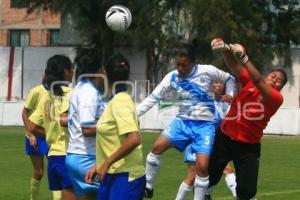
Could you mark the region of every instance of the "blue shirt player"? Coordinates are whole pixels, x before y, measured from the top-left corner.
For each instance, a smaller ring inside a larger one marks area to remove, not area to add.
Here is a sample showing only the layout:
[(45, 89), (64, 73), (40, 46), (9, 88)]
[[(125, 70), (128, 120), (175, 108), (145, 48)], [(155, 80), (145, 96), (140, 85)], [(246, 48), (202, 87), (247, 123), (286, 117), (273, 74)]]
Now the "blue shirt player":
[[(175, 200), (185, 200), (189, 192), (193, 191), (194, 182), (196, 174), (196, 166), (195, 168), (196, 156), (192, 149), (190, 144), (186, 149), (184, 158), (184, 162), (186, 162), (188, 166), (188, 171), (186, 176), (180, 185), (178, 190), (177, 195)], [(215, 100), (214, 102), (216, 111), (215, 114), (215, 119), (216, 123), (215, 124), (216, 134), (221, 134), (219, 129), (220, 125), (226, 114), (229, 108), (229, 104), (233, 97), (227, 95), (223, 95), (224, 91), (224, 85), (218, 81), (213, 83), (213, 88)], [(235, 175), (233, 169), (229, 163), (228, 163), (223, 172), (225, 176), (225, 181), (228, 188), (232, 194), (235, 199), (236, 196), (236, 180)], [(211, 194), (216, 185), (215, 185), (208, 188), (205, 195), (205, 200), (211, 199)]]

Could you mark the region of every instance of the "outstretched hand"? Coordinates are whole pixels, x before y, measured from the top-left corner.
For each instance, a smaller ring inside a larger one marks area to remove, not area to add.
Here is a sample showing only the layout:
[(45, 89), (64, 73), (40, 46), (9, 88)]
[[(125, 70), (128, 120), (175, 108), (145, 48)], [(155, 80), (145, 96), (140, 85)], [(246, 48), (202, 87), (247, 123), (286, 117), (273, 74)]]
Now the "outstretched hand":
[(246, 64), (248, 62), (249, 58), (247, 55), (246, 50), (246, 48), (240, 44), (229, 44), (230, 49), (236, 58), (238, 58), (242, 64)]
[(211, 42), (211, 47), (214, 52), (222, 52), (226, 50), (228, 50), (231, 48), (222, 40), (224, 39), (218, 38), (214, 38)]

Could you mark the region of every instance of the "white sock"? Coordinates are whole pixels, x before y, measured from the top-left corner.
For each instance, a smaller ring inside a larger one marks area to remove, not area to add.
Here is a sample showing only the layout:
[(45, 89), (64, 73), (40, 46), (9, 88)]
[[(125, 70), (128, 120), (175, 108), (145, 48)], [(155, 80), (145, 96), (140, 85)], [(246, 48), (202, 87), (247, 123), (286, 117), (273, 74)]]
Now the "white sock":
[(193, 186), (187, 184), (183, 181), (180, 186), (175, 200), (184, 200), (189, 192), (192, 191), (193, 187)]
[(205, 195), (211, 195), (211, 194), (216, 186), (217, 185), (213, 185), (213, 186), (208, 187), (205, 193)]
[(160, 165), (162, 157), (161, 155), (156, 155), (151, 152), (147, 155), (146, 162), (146, 187), (150, 189), (153, 189), (153, 186), (155, 182), (159, 167), (160, 167)]
[(229, 173), (231, 174), (226, 174), (225, 177), (226, 184), (228, 188), (231, 192), (234, 198), (235, 196), (236, 198), (236, 185), (237, 185), (236, 181), (236, 177), (234, 173)]
[(194, 186), (194, 200), (203, 200), (205, 195), (205, 193), (209, 184), (209, 176), (203, 177), (199, 177), (197, 174), (196, 176)]

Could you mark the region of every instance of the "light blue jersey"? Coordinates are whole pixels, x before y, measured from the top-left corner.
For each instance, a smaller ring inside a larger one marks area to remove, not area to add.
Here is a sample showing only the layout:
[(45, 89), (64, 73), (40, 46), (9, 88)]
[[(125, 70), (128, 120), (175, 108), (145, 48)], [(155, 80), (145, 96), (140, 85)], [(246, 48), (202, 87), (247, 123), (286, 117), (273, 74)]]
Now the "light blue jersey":
[(70, 153), (86, 155), (95, 155), (95, 147), (96, 141), (95, 137), (85, 137), (82, 132), (82, 127), (87, 126), (91, 126), (96, 125), (97, 122), (104, 109), (105, 105), (98, 90), (93, 83), (88, 80), (81, 80), (74, 88), (71, 95), (68, 113), (68, 121), (69, 139), (69, 143), (67, 152)]
[(204, 65), (196, 64), (193, 68), (190, 74), (185, 77), (180, 76), (177, 70), (175, 70), (167, 74), (161, 82), (154, 90), (137, 108), (139, 116), (141, 115), (150, 109), (151, 107), (162, 99), (166, 98), (171, 92), (174, 92), (176, 96), (176, 101), (175, 103), (178, 108), (178, 112), (177, 116), (167, 128), (162, 132), (162, 136), (166, 137), (173, 145), (177, 150), (182, 151), (190, 144), (194, 153), (210, 155), (214, 138), (215, 130), (215, 110), (213, 93), (212, 88), (212, 84), (217, 81), (222, 83), (226, 83), (226, 94), (233, 95), (235, 88), (234, 78), (230, 74), (220, 70), (211, 65)]
[(85, 137), (82, 131), (82, 127), (88, 127), (95, 126), (98, 120), (104, 109), (105, 105), (101, 98), (100, 94), (98, 90), (94, 84), (88, 80), (81, 80), (75, 87), (70, 98), (68, 118), (69, 142), (65, 164), (72, 182), (74, 191), (77, 196), (81, 196), (93, 194), (96, 194), (98, 190), (98, 186), (89, 184), (85, 182), (85, 176), (92, 166), (93, 167), (96, 161), (96, 136)]
[(216, 122), (215, 127), (216, 125), (216, 129), (218, 129), (220, 125), (220, 124), (225, 117), (225, 116), (229, 109), (229, 104), (226, 102), (224, 102), (216, 100), (215, 99), (214, 103), (216, 111), (215, 116)]
[(176, 100), (175, 104), (179, 108), (177, 117), (185, 119), (194, 120), (210, 121), (214, 121), (215, 112), (212, 85), (213, 81), (218, 81), (222, 83), (226, 83), (226, 94), (233, 95), (234, 91), (234, 78), (230, 74), (218, 69), (211, 65), (195, 65), (191, 73), (186, 77), (181, 77), (177, 70), (172, 71), (166, 75), (159, 85), (155, 89), (137, 108), (139, 116), (143, 114), (147, 111), (155, 104), (160, 100), (166, 97), (170, 92), (174, 91), (176, 95)]

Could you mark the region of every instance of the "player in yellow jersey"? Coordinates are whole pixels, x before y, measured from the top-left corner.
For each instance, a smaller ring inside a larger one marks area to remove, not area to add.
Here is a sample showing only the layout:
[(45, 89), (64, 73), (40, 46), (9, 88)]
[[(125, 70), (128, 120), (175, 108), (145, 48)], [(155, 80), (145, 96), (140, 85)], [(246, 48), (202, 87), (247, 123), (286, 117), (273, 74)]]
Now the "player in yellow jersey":
[(126, 85), (123, 81), (128, 81), (130, 70), (130, 66), (127, 60), (120, 54), (116, 54), (109, 59), (104, 67), (108, 82), (108, 92), (111, 96), (97, 124), (96, 145), (96, 166), (97, 170), (94, 169), (90, 170), (86, 177), (87, 182), (92, 182), (94, 173), (96, 172), (101, 185), (99, 189), (97, 200), (142, 200), (146, 182), (145, 175), (145, 169), (143, 163), (143, 159), (141, 141), (139, 130), (139, 123), (135, 105), (131, 97), (126, 91)]
[(46, 87), (42, 84), (35, 87), (30, 90), (28, 95), (26, 98), (25, 103), (22, 114), (22, 117), (26, 131), (25, 144), (26, 154), (30, 156), (33, 168), (33, 176), (31, 177), (30, 188), (30, 200), (38, 200), (39, 198), (40, 183), (42, 178), (44, 174), (44, 156), (47, 156), (48, 150), (48, 146), (44, 137), (36, 136), (29, 131), (29, 116), (36, 110), (38, 103), (41, 99), (47, 92)]
[(44, 135), (49, 146), (48, 159), (48, 175), (49, 189), (52, 191), (63, 190), (63, 199), (70, 200), (76, 199), (72, 189), (72, 184), (65, 167), (65, 159), (68, 135), (67, 130), (64, 126), (67, 126), (67, 118), (61, 116), (64, 116), (68, 110), (70, 89), (65, 83), (60, 83), (63, 81), (72, 81), (73, 69), (71, 61), (68, 57), (60, 55), (55, 55), (48, 59), (47, 63), (47, 67), (45, 71), (45, 84), (49, 89), (38, 104), (37, 108), (33, 114), (29, 118), (30, 122), (30, 132), (31, 132), (37, 135)]

